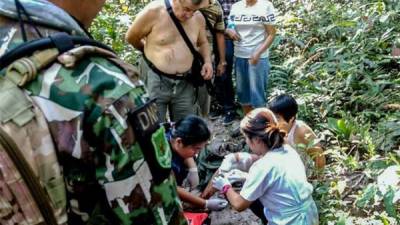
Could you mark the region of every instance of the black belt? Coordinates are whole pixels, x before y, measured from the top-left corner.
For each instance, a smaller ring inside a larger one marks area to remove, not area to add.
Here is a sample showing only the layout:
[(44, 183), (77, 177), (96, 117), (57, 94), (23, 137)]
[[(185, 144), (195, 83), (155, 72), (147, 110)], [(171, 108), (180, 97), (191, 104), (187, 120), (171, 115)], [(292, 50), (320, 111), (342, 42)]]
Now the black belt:
[(145, 61), (151, 70), (155, 72), (156, 74), (167, 77), (168, 78), (176, 80), (185, 80), (187, 76), (191, 73), (191, 70), (188, 71), (183, 73), (171, 74), (166, 73), (160, 70), (150, 61), (149, 61), (145, 55), (144, 53), (143, 56), (143, 57)]

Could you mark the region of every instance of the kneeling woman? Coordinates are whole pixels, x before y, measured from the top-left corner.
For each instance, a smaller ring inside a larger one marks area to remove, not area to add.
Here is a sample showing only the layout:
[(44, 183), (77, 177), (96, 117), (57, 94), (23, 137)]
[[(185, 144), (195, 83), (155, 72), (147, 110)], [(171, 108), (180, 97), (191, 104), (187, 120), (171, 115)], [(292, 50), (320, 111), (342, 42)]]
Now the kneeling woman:
[(189, 169), (184, 161), (192, 158), (200, 151), (204, 148), (211, 135), (210, 130), (209, 130), (205, 121), (199, 117), (195, 116), (186, 116), (186, 117), (174, 123), (167, 125), (167, 138), (169, 141), (172, 151), (172, 167), (178, 186), (177, 192), (181, 201), (189, 203), (198, 208), (213, 210), (221, 210), (227, 206), (226, 200), (217, 198), (206, 200), (192, 194), (181, 187), (184, 180), (187, 177)]
[(281, 224), (306, 225), (313, 225), (318, 224), (318, 214), (316, 206), (311, 196), (313, 189), (312, 185), (307, 182), (304, 165), (300, 157), (296, 151), (288, 145), (283, 145), (285, 134), (277, 125), (277, 119), (271, 111), (265, 108), (261, 108), (251, 111), (241, 122), (240, 127), (252, 152), (262, 157), (254, 162), (250, 168), (247, 178), (240, 193), (235, 192), (231, 187), (228, 178), (221, 176), (214, 178), (213, 182), (213, 186), (223, 192), (234, 209), (241, 211), (249, 207), (253, 201), (259, 200), (262, 204), (264, 208), (264, 213), (268, 221), (269, 225)]

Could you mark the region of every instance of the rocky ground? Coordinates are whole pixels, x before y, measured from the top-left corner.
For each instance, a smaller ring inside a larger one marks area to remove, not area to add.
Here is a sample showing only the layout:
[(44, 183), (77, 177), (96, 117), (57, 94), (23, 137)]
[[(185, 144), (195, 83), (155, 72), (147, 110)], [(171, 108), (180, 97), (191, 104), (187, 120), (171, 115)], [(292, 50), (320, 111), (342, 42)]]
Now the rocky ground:
[(220, 212), (212, 212), (210, 216), (211, 218), (211, 225), (261, 225), (262, 223), (249, 209), (239, 213), (229, 207), (224, 210)]
[[(232, 125), (226, 126), (222, 125), (222, 118), (213, 121), (209, 120), (209, 126), (213, 134), (213, 137), (211, 141), (211, 149), (215, 151), (218, 155), (224, 155), (230, 152), (242, 151), (244, 142), (243, 138), (241, 138), (240, 133), (238, 133), (239, 124), (239, 120), (235, 121)], [(210, 214), (211, 220), (211, 225), (262, 225), (261, 221), (249, 210), (246, 210), (242, 212), (238, 212), (234, 210), (229, 206), (222, 211), (218, 212), (213, 212)]]

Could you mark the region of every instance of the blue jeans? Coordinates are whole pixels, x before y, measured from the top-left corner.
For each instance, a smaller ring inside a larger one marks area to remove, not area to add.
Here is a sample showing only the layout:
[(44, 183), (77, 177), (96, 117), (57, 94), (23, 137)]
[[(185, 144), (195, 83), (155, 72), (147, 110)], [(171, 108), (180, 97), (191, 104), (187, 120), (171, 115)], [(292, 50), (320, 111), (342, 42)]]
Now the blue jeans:
[(219, 104), (223, 106), (224, 112), (225, 113), (231, 112), (235, 110), (234, 98), (235, 96), (233, 85), (232, 77), (233, 59), (233, 53), (234, 49), (232, 40), (226, 39), (225, 42), (226, 49), (225, 54), (225, 56), (227, 64), (226, 68), (225, 73), (220, 76), (216, 76), (215, 79), (214, 83), (216, 88), (216, 99), (218, 103)]
[(268, 58), (260, 58), (256, 65), (251, 65), (248, 58), (236, 58), (235, 66), (236, 76), (236, 84), (237, 90), (238, 100), (241, 105), (246, 105), (251, 106), (255, 108), (260, 107), (265, 107), (267, 102), (266, 95), (266, 91), (269, 71), (270, 67)]

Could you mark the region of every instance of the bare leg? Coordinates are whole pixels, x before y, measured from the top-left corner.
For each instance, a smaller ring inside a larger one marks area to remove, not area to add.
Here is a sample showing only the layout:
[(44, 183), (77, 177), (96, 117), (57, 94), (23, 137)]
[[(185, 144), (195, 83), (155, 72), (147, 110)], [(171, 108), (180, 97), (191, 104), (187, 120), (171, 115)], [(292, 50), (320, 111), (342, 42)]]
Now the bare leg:
[(201, 194), (200, 197), (206, 199), (208, 199), (218, 191), (217, 189), (212, 186), (212, 181), (214, 177), (218, 175), (218, 170), (217, 170), (212, 177), (204, 190)]
[(242, 105), (242, 109), (245, 116), (247, 114), (254, 109), (253, 108), (253, 107), (249, 105)]

